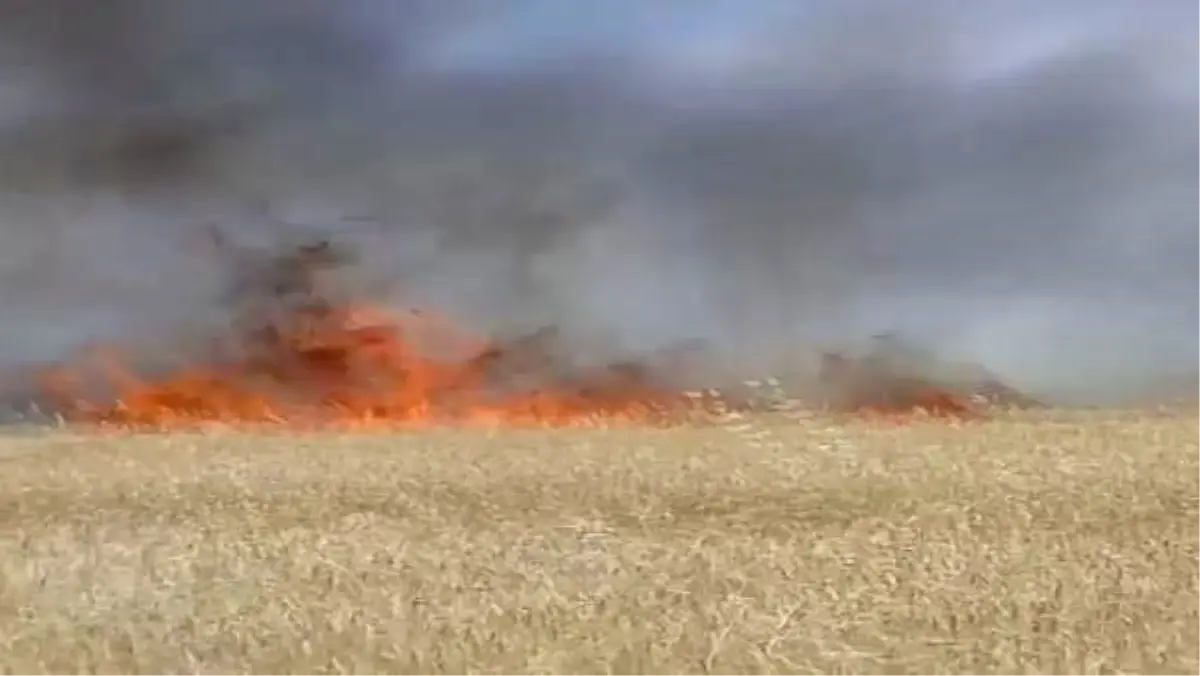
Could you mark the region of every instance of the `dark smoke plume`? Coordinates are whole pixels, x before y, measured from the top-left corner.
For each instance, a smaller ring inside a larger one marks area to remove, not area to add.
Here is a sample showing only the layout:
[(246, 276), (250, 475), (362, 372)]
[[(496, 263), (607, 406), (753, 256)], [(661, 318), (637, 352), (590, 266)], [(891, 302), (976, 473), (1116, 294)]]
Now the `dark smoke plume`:
[(981, 361), (1019, 385), (1065, 398), (1103, 400), (1160, 377), (1197, 369), (1197, 7), (1193, 2), (1137, 0), (878, 3), (844, 0), (797, 2), (609, 2), (568, 10), (551, 1), (225, 0), (2, 0), (0, 4), (0, 217), (0, 309), (7, 319), (0, 343), (3, 364), (53, 358), (84, 340), (208, 320), (220, 276), (198, 251), (204, 228), (220, 223), (246, 242), (270, 243), (302, 230), (332, 231), (364, 247), (363, 286), (392, 285), (405, 300), (449, 308), (490, 330), (519, 331), (553, 321), (580, 335), (601, 333), (636, 349), (690, 337), (704, 337), (746, 369), (779, 368), (811, 344), (835, 344), (891, 329), (914, 337), (947, 355)]

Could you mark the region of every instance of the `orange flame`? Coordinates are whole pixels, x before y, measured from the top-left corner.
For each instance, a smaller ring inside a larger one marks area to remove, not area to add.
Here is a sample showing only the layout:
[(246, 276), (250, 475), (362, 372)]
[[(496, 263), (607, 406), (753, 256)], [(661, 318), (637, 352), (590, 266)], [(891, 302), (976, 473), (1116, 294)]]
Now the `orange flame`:
[[(123, 428), (181, 429), (216, 423), (232, 425), (268, 424), (304, 428), (329, 426), (384, 427), (454, 423), (554, 426), (584, 425), (598, 421), (663, 422), (685, 411), (688, 400), (679, 393), (653, 385), (638, 373), (610, 369), (557, 380), (539, 391), (498, 392), (490, 372), (492, 365), (505, 359), (507, 350), (453, 329), (444, 321), (416, 313), (405, 320), (368, 308), (351, 307), (320, 313), (300, 313), (234, 337), (239, 357), (184, 368), (156, 378), (138, 375), (121, 352), (111, 347), (92, 348), (70, 366), (44, 370), (39, 380), (67, 421)], [(440, 360), (425, 355), (413, 345), (416, 337), (474, 352), (470, 358)], [(114, 391), (107, 404), (79, 396), (90, 376), (98, 377)]]
[(937, 388), (927, 388), (910, 393), (899, 401), (883, 403), (879, 402), (856, 402), (850, 406), (852, 411), (861, 415), (878, 420), (889, 420), (895, 422), (903, 422), (911, 419), (912, 414), (917, 413), (936, 418), (948, 418), (962, 420), (984, 420), (988, 417), (962, 397)]
[[(563, 374), (537, 339), (499, 345), (464, 331), (448, 319), (422, 312), (390, 313), (373, 307), (332, 301), (316, 274), (341, 263), (336, 251), (325, 243), (270, 260), (255, 260), (236, 288), (240, 305), (230, 332), (195, 363), (157, 375), (146, 375), (129, 366), (137, 361), (115, 346), (94, 346), (66, 364), (39, 372), (37, 379), (47, 397), (66, 421), (108, 428), (174, 430), (209, 426), (266, 426), (307, 429), (333, 426), (372, 429), (449, 424), (572, 426), (618, 422), (659, 424), (686, 421), (709, 409), (728, 410), (733, 402), (693, 397), (655, 382), (646, 368), (628, 364)], [(880, 373), (866, 372), (852, 361), (830, 355), (826, 365), (833, 380), (849, 383), (849, 394), (839, 409), (888, 418), (922, 409), (934, 417), (982, 418), (962, 397)], [(104, 396), (93, 393), (97, 382), (109, 390)]]

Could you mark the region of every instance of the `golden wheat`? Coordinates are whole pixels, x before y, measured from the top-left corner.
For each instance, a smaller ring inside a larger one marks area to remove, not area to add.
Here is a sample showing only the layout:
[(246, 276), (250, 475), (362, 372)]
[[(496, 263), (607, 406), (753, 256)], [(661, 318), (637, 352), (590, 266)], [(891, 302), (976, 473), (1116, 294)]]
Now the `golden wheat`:
[(763, 415), (712, 428), (551, 431), (440, 431), (398, 435), (203, 435), (92, 437), (66, 431), (5, 437), (0, 446), (0, 670), (7, 672), (819, 672), (1197, 672), (1198, 427), (1195, 416), (1059, 411), (970, 424), (928, 420), (905, 425)]

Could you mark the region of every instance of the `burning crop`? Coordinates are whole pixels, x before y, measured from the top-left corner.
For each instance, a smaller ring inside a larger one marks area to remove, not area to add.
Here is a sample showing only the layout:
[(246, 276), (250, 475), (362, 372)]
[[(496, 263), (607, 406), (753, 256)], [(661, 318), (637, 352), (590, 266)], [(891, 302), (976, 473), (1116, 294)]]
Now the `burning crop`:
[[(240, 271), (230, 299), (235, 308), (229, 334), (212, 342), (208, 354), (194, 364), (154, 375), (139, 373), (123, 350), (112, 346), (97, 347), (39, 375), (40, 386), (66, 421), (122, 428), (178, 429), (212, 424), (249, 425), (384, 427), (447, 424), (566, 426), (605, 422), (661, 423), (685, 417), (694, 406), (682, 392), (655, 384), (648, 371), (633, 363), (583, 370), (558, 368), (538, 345), (554, 332), (543, 331), (510, 343), (493, 343), (430, 313), (415, 311), (398, 313), (340, 298), (323, 273), (346, 263), (349, 258), (325, 241), (264, 260), (257, 259)], [(431, 356), (428, 345), (453, 346), (460, 357)], [(100, 382), (107, 391), (106, 396), (83, 396)]]
[[(179, 430), (213, 425), (242, 427), (390, 429), (415, 426), (462, 425), (559, 427), (621, 423), (662, 425), (712, 417), (707, 414), (761, 408), (764, 402), (736, 389), (705, 389), (702, 397), (680, 387), (711, 358), (702, 345), (690, 340), (643, 359), (583, 368), (563, 362), (555, 353), (561, 337), (555, 327), (547, 327), (513, 340), (493, 340), (470, 331), (448, 318), (421, 310), (395, 311), (347, 294), (335, 273), (354, 259), (348, 252), (323, 241), (268, 256), (243, 256), (223, 245), (221, 250), (238, 255), (228, 296), (230, 323), (190, 360), (169, 368), (148, 369), (135, 350), (117, 345), (95, 345), (36, 376), (40, 397), (68, 422), (115, 429)], [(936, 417), (982, 419), (981, 399), (996, 398), (1026, 406), (1016, 392), (988, 379), (975, 393), (944, 386), (918, 373), (906, 372), (876, 354), (859, 358), (827, 353), (819, 375), (819, 397), (828, 409), (901, 421), (917, 410)]]

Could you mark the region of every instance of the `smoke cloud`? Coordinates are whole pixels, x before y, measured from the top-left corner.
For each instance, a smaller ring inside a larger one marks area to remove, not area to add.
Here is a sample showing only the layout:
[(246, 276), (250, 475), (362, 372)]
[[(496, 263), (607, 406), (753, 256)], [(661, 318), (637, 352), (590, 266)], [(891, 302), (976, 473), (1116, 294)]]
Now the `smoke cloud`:
[(52, 359), (86, 340), (206, 320), (222, 278), (199, 250), (204, 228), (220, 223), (240, 241), (266, 243), (307, 231), (332, 232), (364, 248), (363, 286), (387, 288), (396, 300), (448, 308), (487, 330), (517, 331), (553, 321), (580, 335), (603, 334), (634, 350), (699, 336), (746, 369), (779, 367), (809, 348), (896, 330), (954, 357), (981, 362), (1019, 386), (1066, 400), (1109, 400), (1162, 376), (1196, 372), (1198, 335), (1198, 9), (1193, 2), (1131, 0), (877, 3), (854, 0), (640, 3), (628, 0), (572, 6), (546, 0), (473, 1), (127, 0), (80, 4), (61, 0), (0, 0), (0, 286), (0, 364)]

